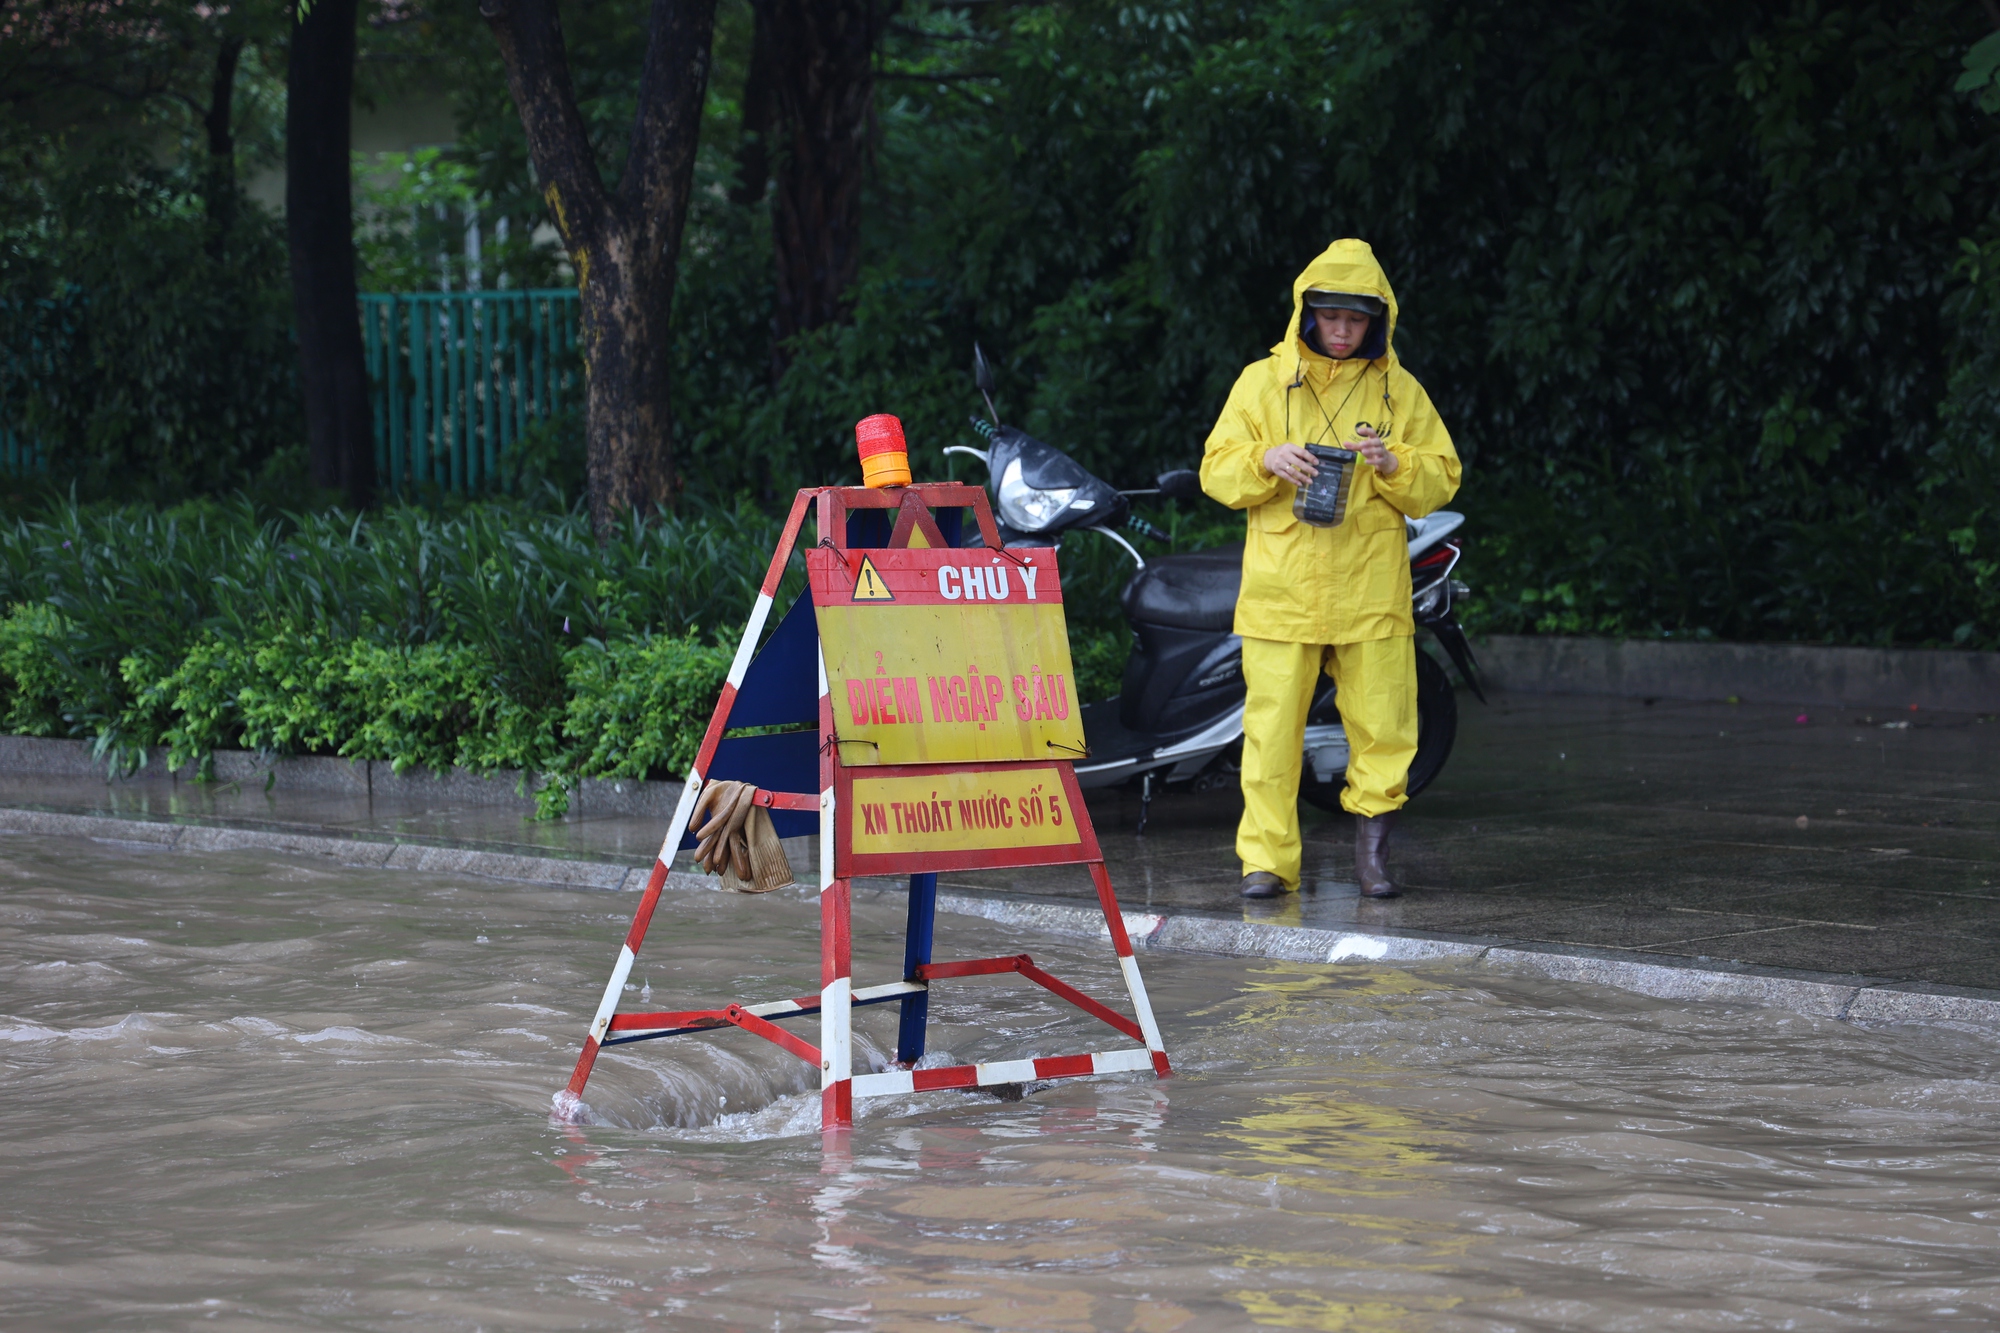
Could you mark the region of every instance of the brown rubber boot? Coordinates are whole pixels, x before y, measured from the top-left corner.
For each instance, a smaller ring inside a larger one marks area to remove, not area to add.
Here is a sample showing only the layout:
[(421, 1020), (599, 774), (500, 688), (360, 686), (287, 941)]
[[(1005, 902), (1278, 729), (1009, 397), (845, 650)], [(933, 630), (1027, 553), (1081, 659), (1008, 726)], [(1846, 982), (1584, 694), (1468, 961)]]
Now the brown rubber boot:
[(1244, 876), (1241, 883), (1241, 896), (1246, 899), (1264, 899), (1280, 897), (1285, 893), (1285, 887), (1282, 880), (1274, 873), (1263, 871), (1255, 871)]
[(1385, 863), (1388, 838), (1394, 819), (1394, 813), (1371, 817), (1357, 815), (1355, 852), (1357, 877), (1362, 897), (1379, 899), (1399, 896), (1400, 891), (1389, 878)]

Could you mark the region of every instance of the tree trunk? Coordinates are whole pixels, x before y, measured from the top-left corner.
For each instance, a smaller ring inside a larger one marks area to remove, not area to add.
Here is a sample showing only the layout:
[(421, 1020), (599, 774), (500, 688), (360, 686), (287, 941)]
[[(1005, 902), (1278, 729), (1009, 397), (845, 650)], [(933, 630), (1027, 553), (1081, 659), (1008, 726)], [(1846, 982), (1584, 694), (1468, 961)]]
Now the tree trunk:
[(774, 369), (782, 371), (788, 339), (844, 318), (846, 291), (859, 270), (862, 191), (871, 156), (873, 124), (873, 51), (900, 0), (755, 0), (759, 37), (768, 31), (777, 109), (774, 233), (777, 264)]
[(590, 278), (581, 284), (581, 336), (587, 370), (586, 423), (587, 492), (594, 528), (602, 538), (609, 535), (621, 514), (636, 507), (643, 516), (672, 502), (674, 492), (670, 314), (675, 274), (674, 255), (661, 252), (625, 228), (613, 227), (588, 251)]
[(751, 51), (742, 98), (742, 119), (738, 155), (738, 183), (730, 192), (731, 201), (744, 206), (753, 205), (764, 199), (770, 175), (770, 139), (775, 113), (771, 46), (772, 42), (771, 26), (760, 8), (755, 14)]
[(237, 66), (245, 41), (241, 35), (225, 34), (220, 40), (212, 82), (210, 104), (204, 119), (208, 146), (205, 193), (205, 204), (210, 233), (208, 247), (211, 257), (220, 260), (235, 222), (238, 190), (234, 159), (233, 114), (233, 89)]
[(309, 440), (310, 474), (315, 485), (338, 489), (349, 506), (362, 509), (374, 500), (374, 450), (358, 308), (351, 212), (350, 126), (357, 0), (315, 0), (303, 21), (294, 14), (288, 76), (286, 123), (286, 211), (294, 303)]
[(636, 507), (642, 512), (671, 502), (674, 487), (673, 426), (670, 403), (671, 307), (707, 80), (715, 0), (654, 0), (648, 19), (648, 38), (624, 174), (615, 192), (606, 189), (574, 94), (555, 0), (482, 0), (482, 13), (494, 30), (551, 217), (578, 276), (586, 377), (586, 431), (589, 505), (599, 538), (607, 537), (621, 514)]

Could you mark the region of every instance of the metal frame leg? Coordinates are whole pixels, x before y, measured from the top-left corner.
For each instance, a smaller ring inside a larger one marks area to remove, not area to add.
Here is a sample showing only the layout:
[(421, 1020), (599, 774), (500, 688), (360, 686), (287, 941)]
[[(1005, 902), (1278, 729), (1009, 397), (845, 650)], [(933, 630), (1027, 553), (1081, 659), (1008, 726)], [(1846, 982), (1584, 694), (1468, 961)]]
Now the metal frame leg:
[(853, 1118), (851, 1040), (851, 954), (850, 885), (847, 879), (835, 879), (821, 895), (822, 992), (821, 997), (822, 1132), (830, 1132), (850, 1128)]
[[(932, 962), (937, 877), (935, 873), (913, 874), (910, 879), (904, 972), (904, 980), (916, 980), (919, 967)], [(924, 1056), (929, 994), (925, 991), (907, 996), (900, 1003), (900, 1019), (896, 1062), (905, 1066), (912, 1065)]]
[(1149, 1051), (1156, 1076), (1168, 1077), (1172, 1071), (1138, 966), (1133, 947), (1106, 868), (1102, 861), (1089, 862), (1089, 870), (1095, 885), (1108, 932), (1144, 1039)]

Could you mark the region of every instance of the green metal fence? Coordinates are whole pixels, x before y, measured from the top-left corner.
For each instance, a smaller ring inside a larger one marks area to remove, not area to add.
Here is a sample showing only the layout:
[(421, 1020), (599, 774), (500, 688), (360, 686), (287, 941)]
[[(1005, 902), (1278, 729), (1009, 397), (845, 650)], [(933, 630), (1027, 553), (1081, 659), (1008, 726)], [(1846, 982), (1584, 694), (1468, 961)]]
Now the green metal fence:
[(390, 494), (429, 484), (462, 494), (489, 490), (500, 480), (504, 453), (533, 423), (555, 415), (581, 391), (581, 367), (576, 353), (579, 294), (569, 288), (508, 291), (363, 294), (361, 312), (373, 410), (379, 483)]
[(81, 297), (80, 289), (68, 285), (58, 297), (19, 301), (0, 299), (0, 398), (0, 475), (27, 475), (45, 470), (47, 460), (40, 442), (24, 435), (20, 429), (23, 404), (38, 380), (51, 374), (58, 349), (67, 345)]
[(0, 423), (0, 474), (24, 475), (40, 471), (43, 466), (40, 449), (22, 437), (6, 425)]

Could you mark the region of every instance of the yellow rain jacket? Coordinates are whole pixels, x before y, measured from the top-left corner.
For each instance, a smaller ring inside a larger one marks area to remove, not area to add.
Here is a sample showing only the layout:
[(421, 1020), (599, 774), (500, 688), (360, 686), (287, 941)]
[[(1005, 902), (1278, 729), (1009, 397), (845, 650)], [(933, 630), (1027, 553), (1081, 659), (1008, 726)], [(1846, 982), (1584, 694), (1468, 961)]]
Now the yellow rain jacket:
[[(1393, 348), (1397, 301), (1369, 245), (1357, 239), (1337, 240), (1294, 280), (1294, 310), (1283, 341), (1241, 373), (1207, 442), (1200, 474), (1205, 493), (1228, 507), (1248, 510), (1248, 532), (1234, 629), (1245, 637), (1310, 644), (1349, 644), (1414, 634), (1404, 517), (1421, 518), (1450, 501), (1459, 487), (1461, 467), (1451, 439), (1421, 384), (1401, 367)], [(1359, 459), (1345, 519), (1334, 528), (1302, 524), (1291, 512), (1296, 487), (1264, 469), (1264, 452), (1280, 443), (1348, 445), (1362, 422), (1375, 427), (1401, 466), (1387, 479)], [(1310, 289), (1366, 294), (1383, 299), (1388, 315), (1359, 351), (1375, 358), (1333, 361), (1302, 339), (1303, 293)]]

